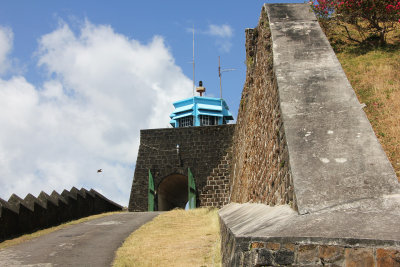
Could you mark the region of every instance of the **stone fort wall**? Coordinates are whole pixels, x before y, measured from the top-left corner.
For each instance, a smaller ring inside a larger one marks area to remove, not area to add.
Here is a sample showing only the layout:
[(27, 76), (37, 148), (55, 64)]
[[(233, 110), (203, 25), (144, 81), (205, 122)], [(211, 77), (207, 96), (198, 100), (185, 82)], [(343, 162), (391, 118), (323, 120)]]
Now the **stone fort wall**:
[[(132, 186), (128, 210), (131, 211), (147, 211), (148, 207), (148, 170), (150, 170), (153, 176), (156, 191), (161, 182), (167, 177), (174, 174), (179, 174), (187, 176), (189, 167), (195, 179), (197, 194), (197, 206), (211, 206), (220, 207), (228, 201), (229, 162), (229, 154), (235, 125), (222, 125), (217, 126), (174, 128), (141, 130), (140, 137), (140, 144)], [(179, 153), (177, 153), (177, 145), (179, 145)]]
[(49, 195), (42, 191), (37, 198), (30, 193), (23, 199), (14, 194), (6, 201), (0, 198), (0, 242), (4, 240), (45, 228), (53, 226), (72, 220), (100, 213), (112, 211), (121, 211), (122, 207), (102, 195), (93, 189), (89, 191), (83, 188), (79, 190), (74, 187), (69, 191), (65, 190), (59, 195), (55, 190)]
[(293, 188), (286, 138), (282, 120), (280, 102), (276, 79), (273, 68), (272, 41), (267, 14), (262, 12), (258, 26), (253, 29), (246, 29), (246, 45), (247, 71), (246, 80), (242, 94), (232, 148), (231, 181), (230, 201), (241, 203), (250, 202), (263, 203), (271, 205), (288, 204), (296, 208), (296, 203)]
[(400, 260), (400, 187), (393, 169), (380, 145), (360, 104), (316, 18), (307, 4), (264, 4), (258, 26), (254, 29), (246, 29), (247, 76), (240, 107), (232, 149), (230, 202), (220, 210), (221, 242), (223, 266), (399, 266)]
[[(236, 125), (146, 130), (141, 131), (141, 141), (129, 206), (130, 211), (147, 210), (148, 169), (152, 171), (156, 188), (170, 174), (186, 174), (189, 166), (195, 177), (199, 206), (225, 206), (219, 211), (220, 217), (223, 266), (397, 266), (400, 261), (400, 229), (397, 223), (400, 219), (400, 187), (393, 169), (374, 134), (371, 126), (327, 39), (323, 34), (314, 15), (307, 4), (272, 4), (263, 6), (258, 27), (246, 30), (247, 77), (243, 91)], [(180, 148), (180, 154), (175, 150), (178, 143)]]

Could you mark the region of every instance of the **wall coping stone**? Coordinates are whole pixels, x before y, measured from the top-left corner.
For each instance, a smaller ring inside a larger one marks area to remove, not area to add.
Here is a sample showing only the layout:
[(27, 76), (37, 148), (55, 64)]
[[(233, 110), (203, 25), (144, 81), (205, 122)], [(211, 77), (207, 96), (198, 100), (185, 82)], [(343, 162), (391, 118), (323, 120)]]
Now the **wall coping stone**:
[(400, 229), (398, 225), (400, 218), (400, 195), (395, 197), (394, 201), (386, 201), (381, 199), (369, 200), (370, 204), (375, 208), (371, 209), (361, 201), (350, 207), (346, 205), (311, 214), (301, 215), (291, 209), (289, 205), (271, 206), (255, 203), (230, 203), (219, 210), (220, 222), (225, 225), (234, 236), (237, 244), (248, 246), (250, 241), (264, 241), (282, 243), (315, 243), (346, 246), (387, 246), (400, 247)]
[(278, 86), (282, 116), (288, 147), (290, 164), (299, 214), (313, 213), (337, 205), (343, 205), (364, 199), (374, 199), (382, 196), (400, 194), (400, 188), (396, 175), (371, 126), (335, 54), (308, 4), (265, 4), (264, 8), (269, 18), (273, 44), (273, 63)]

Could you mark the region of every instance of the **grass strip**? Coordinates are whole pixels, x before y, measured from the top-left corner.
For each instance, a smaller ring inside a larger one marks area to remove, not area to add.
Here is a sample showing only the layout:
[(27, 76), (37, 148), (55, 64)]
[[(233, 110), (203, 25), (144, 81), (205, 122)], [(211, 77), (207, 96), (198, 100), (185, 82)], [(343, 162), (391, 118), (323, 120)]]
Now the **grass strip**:
[[(344, 28), (337, 25), (335, 21), (325, 20), (321, 20), (320, 23), (344, 70), (351, 84), (357, 95), (359, 102), (365, 104), (364, 110), (372, 126), (374, 131), (389, 159), (396, 173), (398, 179), (400, 182), (400, 74), (400, 23), (396, 25), (395, 30), (387, 34), (387, 46), (377, 47), (366, 43), (360, 44), (351, 41), (346, 38), (347, 34)], [(350, 33), (353, 37), (357, 37), (359, 33), (352, 25), (346, 25)]]
[(125, 266), (221, 266), (220, 241), (218, 211), (217, 209), (201, 208), (193, 210), (174, 210), (161, 214), (150, 222), (144, 225), (130, 235), (116, 253), (116, 257), (112, 265), (118, 267)]

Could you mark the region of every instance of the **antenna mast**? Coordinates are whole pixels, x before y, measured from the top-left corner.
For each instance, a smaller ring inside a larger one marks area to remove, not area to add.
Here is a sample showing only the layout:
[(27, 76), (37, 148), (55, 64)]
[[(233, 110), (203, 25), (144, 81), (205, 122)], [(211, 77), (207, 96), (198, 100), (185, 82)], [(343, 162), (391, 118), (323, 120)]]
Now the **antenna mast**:
[(195, 49), (194, 51), (195, 42), (194, 35), (195, 37), (194, 23), (193, 25), (193, 62), (192, 60), (193, 64), (193, 97), (195, 94)]
[(219, 63), (218, 70), (218, 71), (220, 83), (220, 97), (222, 100), (222, 73), (225, 72), (233, 71), (237, 70), (233, 68), (229, 69), (221, 69), (220, 60), (220, 55), (218, 58)]

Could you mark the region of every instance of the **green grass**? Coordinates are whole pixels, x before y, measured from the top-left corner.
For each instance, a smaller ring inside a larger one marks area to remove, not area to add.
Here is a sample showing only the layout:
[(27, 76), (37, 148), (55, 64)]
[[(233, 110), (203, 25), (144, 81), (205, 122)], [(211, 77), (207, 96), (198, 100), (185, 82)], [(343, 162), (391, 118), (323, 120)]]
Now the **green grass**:
[(399, 180), (400, 180), (400, 22), (398, 28), (387, 36), (387, 45), (384, 47), (376, 47), (359, 45), (346, 39), (342, 29), (329, 24), (325, 29), (325, 32), (352, 86), (355, 91), (360, 102), (366, 104), (364, 110), (371, 123), (377, 137), (381, 143), (394, 169)]
[(221, 266), (219, 225), (217, 209), (199, 208), (194, 210), (173, 210), (160, 215), (150, 222), (144, 225), (134, 232), (126, 239), (122, 247), (118, 249), (113, 265), (117, 267), (138, 266)]

